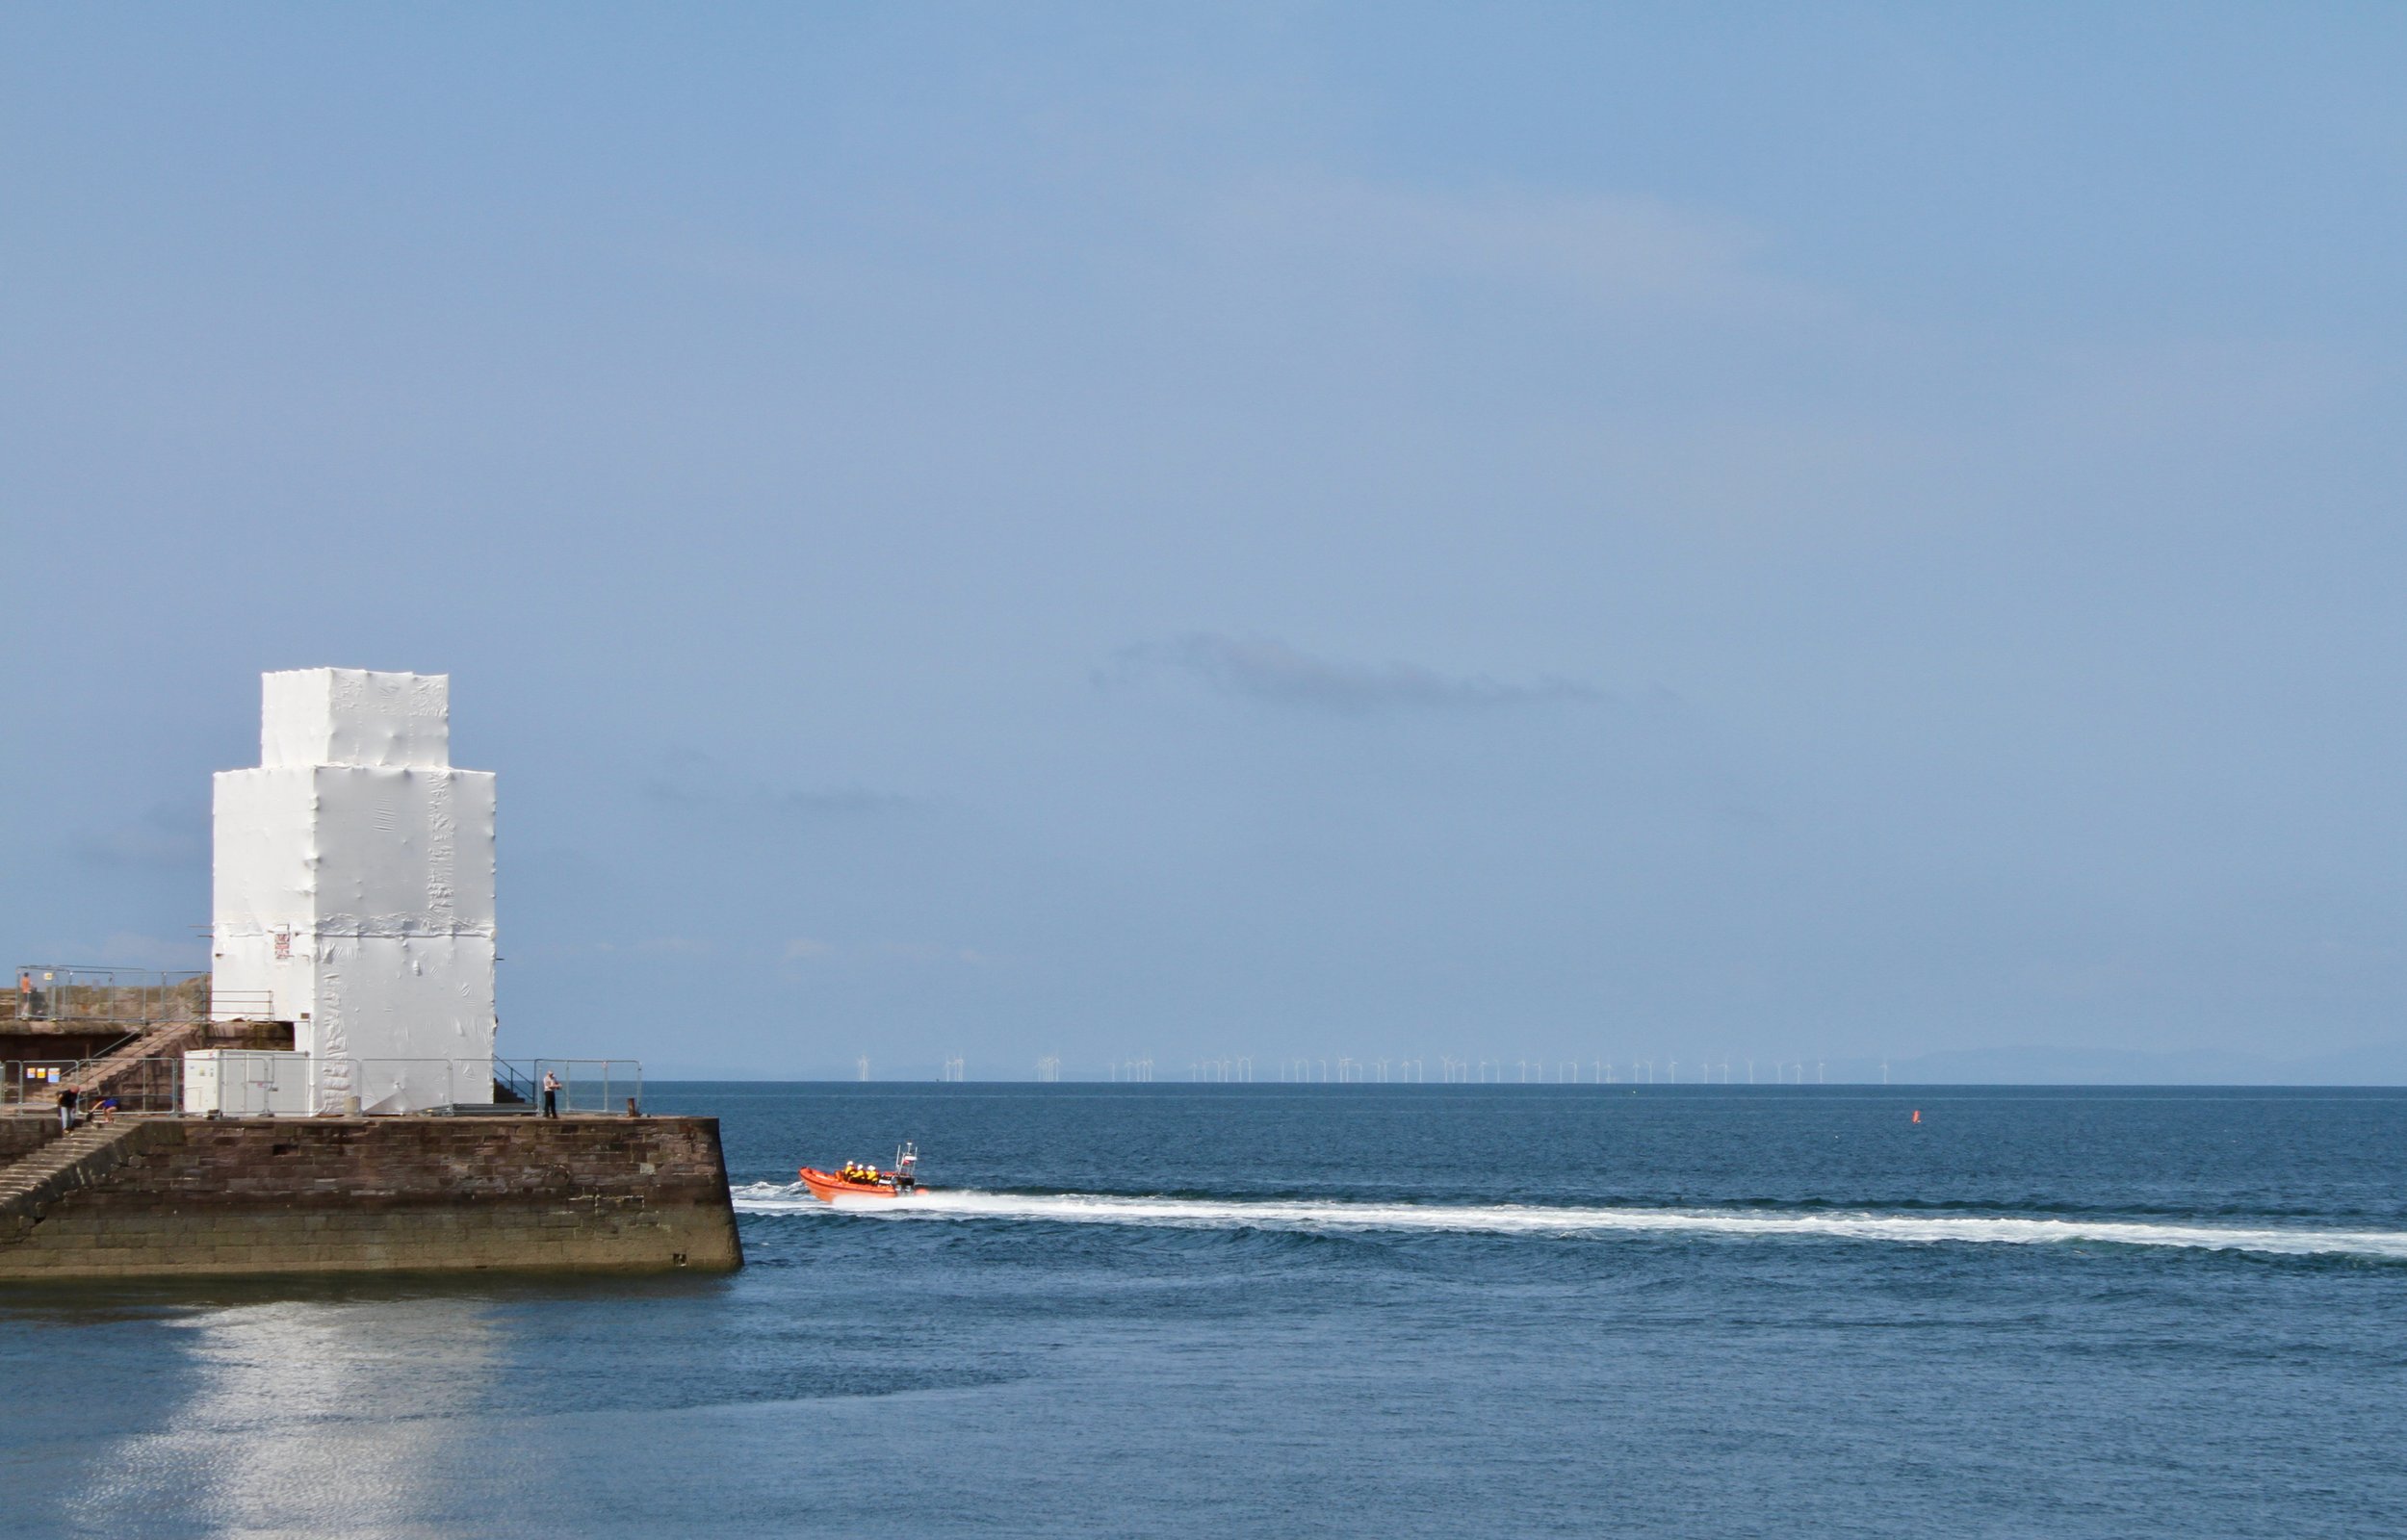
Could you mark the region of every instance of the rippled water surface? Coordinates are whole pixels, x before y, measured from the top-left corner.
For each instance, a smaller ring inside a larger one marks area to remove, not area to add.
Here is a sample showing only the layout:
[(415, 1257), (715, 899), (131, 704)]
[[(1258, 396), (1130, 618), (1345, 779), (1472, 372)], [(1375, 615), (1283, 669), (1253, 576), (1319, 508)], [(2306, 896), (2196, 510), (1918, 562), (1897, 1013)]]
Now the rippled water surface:
[[(2049, 1091), (1741, 1088), (870, 1087), (656, 1086), (654, 1109), (721, 1115), (751, 1266), (728, 1280), (234, 1285), (0, 1296), (0, 1530), (13, 1534), (496, 1535), (1483, 1534), (2346, 1535), (2407, 1534), (2407, 1093), (2377, 1091)], [(919, 1141), (931, 1193), (905, 1204), (819, 1205), (790, 1184), (796, 1164), (888, 1158), (898, 1138)]]

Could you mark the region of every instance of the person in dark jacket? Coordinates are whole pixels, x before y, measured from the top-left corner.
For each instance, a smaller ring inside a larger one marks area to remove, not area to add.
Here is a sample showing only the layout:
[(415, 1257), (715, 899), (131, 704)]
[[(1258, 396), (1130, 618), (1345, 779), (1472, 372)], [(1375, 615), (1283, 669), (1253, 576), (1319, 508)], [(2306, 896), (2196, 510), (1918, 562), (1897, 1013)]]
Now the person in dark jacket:
[(75, 1125), (78, 1092), (72, 1085), (63, 1085), (57, 1093), (57, 1098), (62, 1133), (71, 1132)]

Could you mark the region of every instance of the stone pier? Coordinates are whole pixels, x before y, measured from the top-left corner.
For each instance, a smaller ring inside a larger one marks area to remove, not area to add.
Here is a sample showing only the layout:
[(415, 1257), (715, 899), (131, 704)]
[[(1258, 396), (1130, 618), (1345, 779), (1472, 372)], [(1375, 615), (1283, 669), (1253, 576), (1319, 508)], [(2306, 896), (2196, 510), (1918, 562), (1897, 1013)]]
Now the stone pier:
[(590, 1271), (731, 1270), (742, 1265), (715, 1117), (523, 1116), (256, 1118), (137, 1117), (59, 1137), (27, 1118), (7, 1118), (0, 1140), (0, 1281), (179, 1275), (511, 1270)]

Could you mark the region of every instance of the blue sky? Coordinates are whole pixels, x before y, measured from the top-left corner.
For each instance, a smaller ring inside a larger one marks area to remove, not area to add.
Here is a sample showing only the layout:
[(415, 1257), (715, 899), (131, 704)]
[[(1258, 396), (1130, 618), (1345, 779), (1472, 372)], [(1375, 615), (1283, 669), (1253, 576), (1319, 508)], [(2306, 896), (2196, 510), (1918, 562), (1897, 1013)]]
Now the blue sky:
[(258, 672), (319, 663), (452, 673), (456, 760), (501, 773), (505, 1051), (631, 1051), (666, 1065), (822, 1070), (867, 1043), (898, 1074), (961, 1052), (978, 1074), (1146, 1053), (1868, 1056), (2035, 1042), (2312, 1055), (2401, 1038), (2407, 436), (2401, 434), (2407, 17), (2382, 7), (1415, 7), (12, 8), (0, 27), (0, 512), (8, 532), (0, 928), (18, 959), (200, 965), (210, 770), (254, 762)]

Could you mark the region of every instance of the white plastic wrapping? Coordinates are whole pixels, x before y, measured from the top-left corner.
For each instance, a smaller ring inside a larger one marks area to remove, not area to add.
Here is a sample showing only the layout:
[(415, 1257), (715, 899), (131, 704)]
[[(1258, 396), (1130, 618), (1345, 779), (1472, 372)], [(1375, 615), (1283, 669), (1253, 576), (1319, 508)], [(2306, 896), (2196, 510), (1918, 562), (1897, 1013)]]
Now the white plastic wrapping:
[(449, 765), (448, 677), (342, 669), (311, 669), (263, 674), (262, 767), (333, 765), (390, 767)]
[(494, 1040), (494, 939), (490, 933), (448, 936), (323, 936), (314, 960), (317, 1008), (304, 1035), (319, 1063), (321, 1106), (339, 1107), (345, 1095), (358, 1094), (367, 1113), (404, 1112), (455, 1103), (491, 1103)]
[(263, 767), (219, 773), (215, 782), (214, 953), (219, 998), (296, 1023), (296, 1048), (315, 1061), (321, 1107), (358, 1093), (367, 1112), (405, 1112), (453, 1102), (490, 1102), (495, 1022), (495, 777), (448, 766), (447, 679), (342, 670), (304, 670), (263, 677)]
[(315, 979), (310, 940), (315, 929), (315, 773), (307, 769), (252, 769), (218, 773), (214, 778), (213, 984), (221, 1009), (297, 1022), (313, 1013)]
[(328, 767), (313, 772), (319, 840), (317, 908), (322, 932), (378, 936), (491, 932), (494, 924), (495, 778), (491, 773), (456, 770)]

